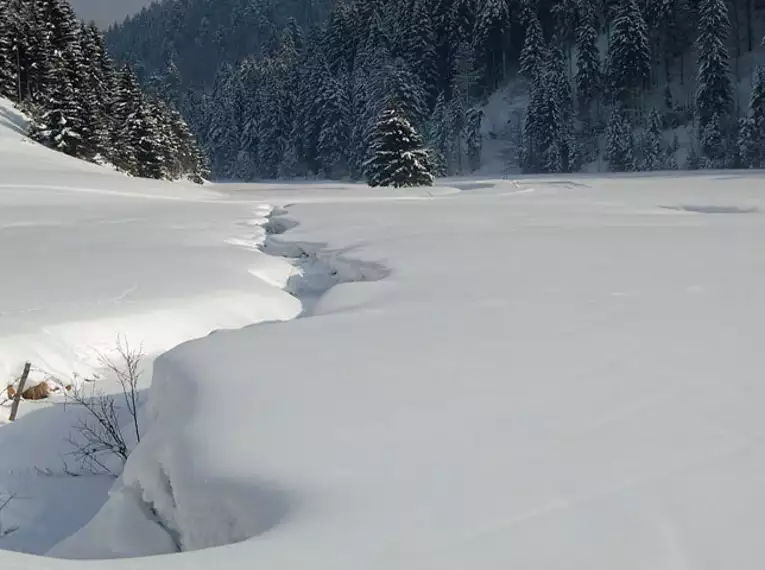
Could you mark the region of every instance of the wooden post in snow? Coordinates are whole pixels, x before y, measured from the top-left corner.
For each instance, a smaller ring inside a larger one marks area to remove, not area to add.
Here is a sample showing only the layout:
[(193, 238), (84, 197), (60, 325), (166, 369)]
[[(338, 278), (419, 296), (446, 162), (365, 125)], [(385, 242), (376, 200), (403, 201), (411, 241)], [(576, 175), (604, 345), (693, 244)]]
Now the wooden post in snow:
[(9, 418), (10, 421), (15, 421), (22, 394), (24, 390), (27, 379), (30, 372), (31, 366), (31, 362), (26, 362), (24, 368), (23, 373), (20, 379), (18, 388), (14, 396), (14, 400), (13, 401)]

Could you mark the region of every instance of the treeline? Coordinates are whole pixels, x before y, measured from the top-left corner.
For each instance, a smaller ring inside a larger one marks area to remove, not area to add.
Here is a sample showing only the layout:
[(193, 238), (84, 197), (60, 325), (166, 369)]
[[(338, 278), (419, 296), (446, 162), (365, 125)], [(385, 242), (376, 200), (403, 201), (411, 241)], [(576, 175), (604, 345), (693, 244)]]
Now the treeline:
[[(752, 95), (748, 108), (737, 109), (734, 82), (729, 45), (736, 49), (736, 69), (743, 50), (752, 51), (754, 9), (750, 1), (727, 3), (723, 0), (621, 0), (611, 5), (598, 6), (583, 0), (557, 3), (554, 15), (558, 17), (551, 43), (545, 42), (536, 12), (527, 11), (527, 27), (520, 62), (521, 73), (528, 79), (530, 103), (523, 123), (521, 165), (528, 172), (568, 172), (603, 155), (610, 171), (678, 169), (676, 155), (679, 145), (676, 137), (668, 141), (663, 132), (682, 126), (688, 129), (690, 146), (683, 168), (761, 168), (765, 159), (763, 152), (765, 105), (765, 76), (759, 67), (754, 74)], [(695, 87), (690, 104), (676, 103), (671, 85), (687, 82), (689, 52), (696, 56), (692, 71)], [(602, 57), (599, 50), (599, 31), (607, 30), (607, 48)], [(663, 98), (659, 103), (646, 97), (664, 83)], [(736, 34), (731, 34), (730, 13), (737, 14)], [(573, 73), (565, 71), (573, 58)]]
[(179, 111), (158, 98), (144, 93), (129, 65), (116, 70), (108, 54), (103, 36), (96, 27), (79, 22), (66, 0), (0, 0), (0, 95), (17, 103), (31, 117), (30, 136), (49, 147), (79, 158), (98, 163), (108, 163), (131, 175), (161, 179), (189, 178), (200, 183), (207, 174), (206, 160), (191, 130)]
[[(753, 0), (415, 0), (292, 0), (281, 7), (277, 0), (168, 0), (109, 32), (109, 41), (126, 60), (143, 59), (142, 81), (163, 98), (176, 102), (210, 157), (216, 177), (244, 179), (308, 176), (360, 178), (371, 158), (371, 143), (385, 113), (395, 109), (429, 149), (430, 171), (438, 175), (470, 173), (481, 166), (482, 144), (489, 133), (517, 149), (507, 161), (527, 172), (571, 172), (599, 160), (612, 171), (710, 167), (759, 167), (765, 160), (762, 149), (765, 132), (762, 72), (755, 73), (750, 109), (735, 104), (734, 80), (739, 79), (742, 57), (760, 45), (754, 36), (761, 13)], [(517, 77), (528, 90), (527, 114), (519, 124), (500, 133), (483, 132), (481, 106), (498, 88)], [(680, 142), (667, 132), (680, 127), (689, 131), (687, 157), (678, 165)], [(250, 29), (245, 53), (234, 38)], [(687, 98), (690, 83), (696, 87)]]

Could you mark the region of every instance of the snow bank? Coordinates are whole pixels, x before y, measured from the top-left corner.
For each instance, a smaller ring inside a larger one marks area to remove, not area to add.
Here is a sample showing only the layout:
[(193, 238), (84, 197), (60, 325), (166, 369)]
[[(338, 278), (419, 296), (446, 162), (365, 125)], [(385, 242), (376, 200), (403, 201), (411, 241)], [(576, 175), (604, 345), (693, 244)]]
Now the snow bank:
[[(149, 365), (153, 357), (180, 343), (222, 329), (242, 327), (256, 322), (287, 320), (305, 308), (286, 291), (304, 281), (302, 274), (326, 275), (326, 289), (341, 278), (329, 275), (318, 255), (309, 254), (306, 262), (262, 253), (268, 232), (284, 231), (283, 222), (270, 219), (271, 205), (298, 201), (421, 200), (457, 192), (454, 188), (372, 191), (353, 184), (308, 184), (299, 189), (279, 184), (238, 187), (234, 185), (200, 187), (195, 185), (134, 179), (47, 149), (24, 138), (25, 118), (5, 100), (0, 100), (0, 264), (3, 268), (0, 294), (0, 389), (17, 378), (25, 361), (33, 362), (31, 384), (55, 377), (64, 383), (98, 374), (101, 354), (109, 356), (119, 335), (135, 347), (142, 345)], [(18, 423), (0, 428), (0, 454), (3, 458), (0, 476), (0, 501), (13, 492), (18, 496), (0, 514), (0, 548), (42, 554), (89, 521), (105, 502), (111, 481), (102, 477), (65, 477), (70, 447), (67, 441), (80, 412), (57, 396), (43, 403), (23, 403)], [(158, 534), (153, 509), (172, 520), (172, 511), (155, 494), (146, 502), (136, 500), (144, 490), (132, 484), (114, 492), (111, 501), (100, 514), (101, 532), (118, 538), (100, 543), (103, 554), (124, 555), (162, 552), (178, 541), (163, 530)], [(142, 469), (139, 484), (164, 492), (162, 471), (166, 467), (177, 478), (171, 461), (162, 461), (151, 475)], [(186, 399), (194, 393), (171, 395), (179, 409), (191, 408)], [(0, 568), (14, 567), (16, 558), (0, 552)], [(98, 387), (107, 391), (119, 389), (102, 377)], [(178, 428), (177, 417), (169, 417), (168, 434)], [(136, 545), (128, 544), (124, 528), (132, 529)], [(178, 491), (184, 506), (190, 501), (181, 484)], [(141, 453), (151, 456), (153, 452), (149, 441)], [(260, 529), (264, 523), (259, 518), (251, 525)], [(0, 421), (4, 421), (8, 407), (3, 407)], [(152, 374), (144, 374), (144, 389)], [(230, 503), (240, 497), (234, 492)]]
[[(384, 280), (337, 285), (316, 301), (311, 317), (220, 332), (177, 348), (158, 358), (151, 390), (150, 432), (130, 459), (115, 499), (83, 530), (52, 552), (73, 557), (141, 555), (173, 550), (177, 543), (188, 551), (242, 540), (239, 544), (176, 556), (124, 561), (129, 568), (209, 567), (244, 568), (518, 568), (548, 570), (571, 568), (761, 568), (760, 528), (764, 509), (762, 432), (759, 335), (765, 322), (763, 244), (761, 175), (728, 173), (720, 175), (539, 179), (490, 186), (472, 182), (462, 194), (425, 201), (295, 205), (288, 216), (301, 223), (279, 238), (283, 243), (324, 243), (322, 252), (388, 269)], [(138, 504), (158, 518), (135, 527), (155, 534), (144, 540), (116, 525)], [(140, 492), (140, 500), (124, 506), (124, 494)]]

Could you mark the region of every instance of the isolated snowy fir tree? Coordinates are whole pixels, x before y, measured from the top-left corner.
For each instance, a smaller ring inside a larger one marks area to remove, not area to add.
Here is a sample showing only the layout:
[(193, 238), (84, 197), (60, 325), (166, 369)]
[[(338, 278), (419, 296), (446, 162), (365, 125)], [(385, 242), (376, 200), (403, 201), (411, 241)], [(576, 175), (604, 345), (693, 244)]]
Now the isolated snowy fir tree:
[(375, 126), (369, 150), (369, 158), (364, 165), (367, 182), (371, 186), (391, 186), (395, 187), (418, 186), (429, 186), (433, 184), (433, 177), (429, 154), (425, 148), (422, 139), (401, 111), (393, 108), (383, 112)]

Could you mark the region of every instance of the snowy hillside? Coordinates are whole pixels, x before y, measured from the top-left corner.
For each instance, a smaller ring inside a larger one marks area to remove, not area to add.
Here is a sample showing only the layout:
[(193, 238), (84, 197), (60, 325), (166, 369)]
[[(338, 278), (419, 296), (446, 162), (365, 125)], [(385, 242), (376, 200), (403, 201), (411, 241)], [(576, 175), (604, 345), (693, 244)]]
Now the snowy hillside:
[[(0, 495), (18, 494), (0, 516), (4, 529), (19, 528), (0, 539), (0, 568), (14, 570), (227, 568), (342, 569), (505, 568), (540, 569), (761, 569), (760, 533), (765, 503), (763, 468), (759, 335), (765, 321), (762, 176), (738, 173), (597, 178), (450, 181), (451, 188), (403, 192), (334, 185), (232, 185), (204, 188), (135, 180), (69, 159), (25, 142), (8, 127), (20, 119), (5, 107), (0, 133), (0, 235), (4, 276), (0, 298), (0, 360), (10, 376), (26, 358), (64, 374), (92, 366), (93, 348), (107, 347), (120, 332), (144, 344), (151, 355), (190, 339), (157, 358), (141, 416), (145, 434), (107, 498), (110, 479), (56, 475), (74, 413), (69, 406), (26, 404), (20, 421), (0, 428)], [(142, 557), (86, 563), (29, 556), (12, 550), (72, 558)], [(180, 547), (190, 554), (157, 557)], [(279, 207), (269, 221), (267, 203)]]

